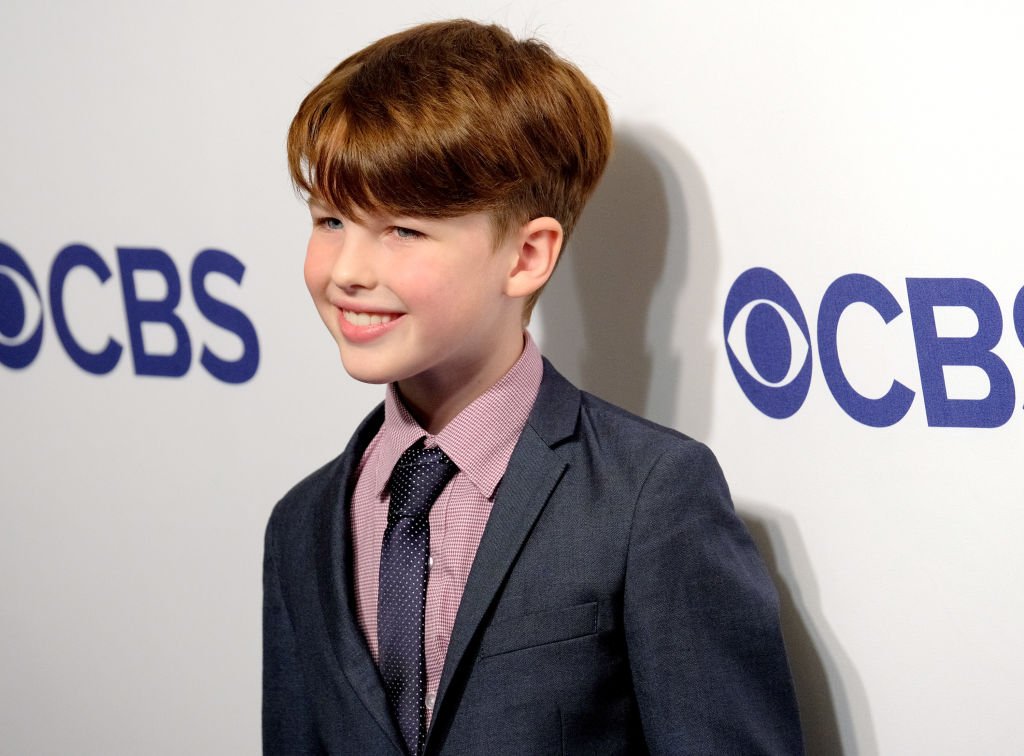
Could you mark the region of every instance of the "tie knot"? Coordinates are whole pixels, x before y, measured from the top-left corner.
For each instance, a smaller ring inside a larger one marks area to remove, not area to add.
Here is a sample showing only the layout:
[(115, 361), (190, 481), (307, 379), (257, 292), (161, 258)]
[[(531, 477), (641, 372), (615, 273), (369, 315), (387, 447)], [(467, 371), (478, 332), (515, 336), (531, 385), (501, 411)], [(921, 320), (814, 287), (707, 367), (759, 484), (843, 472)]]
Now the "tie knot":
[(389, 509), (389, 521), (394, 518), (413, 517), (425, 514), (457, 470), (455, 463), (438, 447), (425, 448), (422, 439), (402, 453), (394, 468), (390, 480), (391, 503)]

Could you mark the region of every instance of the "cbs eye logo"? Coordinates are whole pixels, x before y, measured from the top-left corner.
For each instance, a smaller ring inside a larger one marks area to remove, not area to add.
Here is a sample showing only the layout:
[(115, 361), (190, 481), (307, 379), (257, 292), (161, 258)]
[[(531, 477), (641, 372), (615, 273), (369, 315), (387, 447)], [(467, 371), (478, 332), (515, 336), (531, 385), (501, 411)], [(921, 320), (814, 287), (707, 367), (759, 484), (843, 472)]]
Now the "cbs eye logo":
[(736, 379), (746, 396), (761, 412), (775, 419), (784, 419), (793, 415), (802, 406), (809, 389), (812, 367), (809, 330), (806, 319), (794, 293), (781, 277), (766, 268), (753, 268), (741, 274), (729, 292), (724, 309), (724, 330), (728, 358)]
[(34, 359), (40, 348), (43, 330), (42, 306), (38, 288), (32, 272), (21, 258), (11, 249), (0, 242), (0, 364), (16, 369), (25, 367)]

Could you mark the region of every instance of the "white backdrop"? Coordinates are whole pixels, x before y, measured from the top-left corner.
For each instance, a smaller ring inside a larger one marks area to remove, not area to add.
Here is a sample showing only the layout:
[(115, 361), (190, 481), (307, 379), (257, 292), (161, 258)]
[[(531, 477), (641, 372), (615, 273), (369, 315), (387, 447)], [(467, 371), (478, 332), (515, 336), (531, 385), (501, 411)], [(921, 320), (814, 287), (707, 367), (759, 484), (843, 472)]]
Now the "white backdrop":
[[(811, 754), (1014, 754), (1024, 750), (1017, 689), (1024, 672), (1021, 534), (1024, 348), (1014, 326), (1013, 304), (1024, 282), (1019, 207), (1024, 197), (1023, 6), (1006, 2), (534, 2), (474, 0), (369, 4), (314, 2), (43, 3), (13, 0), (0, 13), (0, 244), (0, 353), (29, 365), (0, 368), (0, 752), (7, 754), (256, 753), (259, 748), (261, 537), (270, 508), (292, 483), (336, 453), (382, 392), (346, 378), (303, 288), (301, 270), (308, 219), (287, 183), (284, 132), (300, 99), (341, 57), (386, 33), (422, 20), (465, 15), (540, 36), (580, 65), (604, 92), (613, 111), (619, 150), (534, 323), (534, 333), (557, 366), (588, 389), (706, 441), (715, 449), (779, 587)], [(812, 368), (806, 402), (785, 420), (768, 417), (743, 392), (726, 355), (724, 307), (734, 280), (753, 267), (770, 268), (789, 284), (808, 322)], [(977, 348), (967, 366), (939, 365), (950, 398), (977, 400), (1015, 388), (1010, 415), (993, 428), (939, 427), (928, 423), (907, 291), (907, 278), (974, 279), (988, 292), (986, 309), (935, 308), (939, 337), (970, 336), (980, 328), (1003, 334), (994, 352), (1005, 373), (980, 368), (989, 347)], [(817, 310), (830, 283), (851, 272), (876, 278), (903, 311), (888, 324), (866, 304), (852, 304), (839, 323), (840, 368), (859, 394), (880, 398), (895, 378), (916, 394), (905, 416), (881, 429), (855, 421), (832, 395), (818, 355)], [(181, 303), (142, 326), (145, 356), (174, 353), (183, 340), (165, 321), (179, 320), (192, 349), (178, 378), (136, 374), (123, 289), (122, 249), (162, 249), (162, 267), (135, 272), (139, 300), (162, 300), (180, 279)], [(66, 328), (83, 351), (98, 353), (112, 337), (124, 351), (100, 376), (79, 368), (58, 335), (51, 287), (57, 254), (73, 243), (91, 248), (93, 269), (74, 266), (59, 289)], [(241, 315), (228, 322), (200, 305), (190, 273), (199, 252), (222, 249), (245, 269), (240, 282), (218, 268), (199, 283)], [(199, 361), (204, 347), (222, 360), (257, 369), (250, 381), (226, 384)], [(32, 271), (40, 296), (24, 283), (13, 253)], [(240, 336), (247, 321), (258, 335), (259, 355)], [(37, 354), (29, 341), (39, 317), (44, 330)]]

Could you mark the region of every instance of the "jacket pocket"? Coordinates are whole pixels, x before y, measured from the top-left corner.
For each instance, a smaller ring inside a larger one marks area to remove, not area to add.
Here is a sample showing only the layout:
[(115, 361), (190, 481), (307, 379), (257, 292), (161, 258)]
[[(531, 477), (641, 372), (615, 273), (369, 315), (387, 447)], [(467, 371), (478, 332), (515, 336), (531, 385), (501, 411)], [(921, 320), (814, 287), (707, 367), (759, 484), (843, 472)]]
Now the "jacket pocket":
[(540, 611), (517, 618), (504, 620), (489, 627), (482, 640), (480, 651), (481, 658), (550, 644), (594, 634), (598, 631), (598, 601), (570, 607)]

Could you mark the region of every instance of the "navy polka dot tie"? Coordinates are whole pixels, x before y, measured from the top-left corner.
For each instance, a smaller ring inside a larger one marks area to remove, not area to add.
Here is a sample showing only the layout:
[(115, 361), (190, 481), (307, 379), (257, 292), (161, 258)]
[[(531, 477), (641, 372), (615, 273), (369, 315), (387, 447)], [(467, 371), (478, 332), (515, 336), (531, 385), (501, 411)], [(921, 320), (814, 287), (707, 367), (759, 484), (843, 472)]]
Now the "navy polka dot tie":
[(424, 701), (426, 684), (424, 649), (424, 610), (426, 597), (429, 553), (429, 512), (431, 506), (458, 468), (440, 448), (425, 448), (421, 440), (402, 453), (391, 475), (388, 520), (382, 543), (379, 577), (378, 612), (379, 667), (384, 681), (386, 695), (410, 754), (419, 754), (425, 729)]

